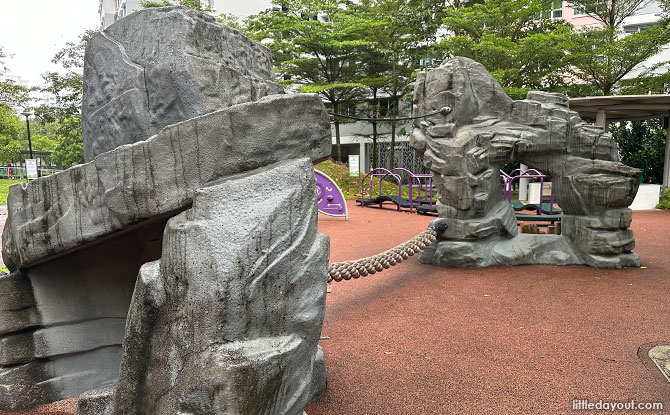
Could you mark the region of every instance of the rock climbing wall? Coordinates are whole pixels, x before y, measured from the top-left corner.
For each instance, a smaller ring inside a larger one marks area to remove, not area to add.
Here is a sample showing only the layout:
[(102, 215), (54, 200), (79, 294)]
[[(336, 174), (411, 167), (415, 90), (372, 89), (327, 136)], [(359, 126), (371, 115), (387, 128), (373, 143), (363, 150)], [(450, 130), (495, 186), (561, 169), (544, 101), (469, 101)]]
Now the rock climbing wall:
[[(567, 96), (558, 93), (530, 92), (525, 100), (512, 101), (481, 64), (466, 58), (457, 57), (446, 61), (438, 68), (418, 76), (414, 93), (414, 115), (428, 114), (448, 105), (452, 110), (447, 115), (439, 114), (415, 121), (409, 144), (424, 157), (424, 164), (432, 171), (439, 198), (437, 207), (441, 222), (449, 225), (438, 241), (422, 253), (421, 261), (456, 267), (483, 267), (491, 265), (548, 264), (585, 264), (596, 267), (613, 268), (639, 265), (639, 257), (633, 252), (634, 238), (629, 227), (632, 217), (629, 207), (639, 187), (639, 170), (620, 164), (617, 148), (610, 134), (582, 120), (577, 113), (569, 109)], [(517, 235), (516, 217), (510, 204), (504, 201), (499, 169), (509, 162), (520, 162), (551, 176), (557, 202), (563, 211), (562, 235)]]
[(24, 184), (11, 186), (8, 199), (8, 219), (3, 232), (3, 258), (11, 272), (0, 277), (0, 410), (16, 410), (74, 396), (102, 387), (105, 392), (93, 391), (81, 398), (82, 413), (232, 413), (301, 414), (305, 405), (325, 389), (325, 366), (317, 343), (324, 313), (329, 240), (316, 229), (316, 201), (312, 164), (330, 155), (330, 126), (325, 107), (317, 95), (286, 95), (272, 80), (271, 55), (266, 48), (190, 9), (173, 7), (138, 11), (94, 37), (87, 48), (83, 124), (88, 163)]

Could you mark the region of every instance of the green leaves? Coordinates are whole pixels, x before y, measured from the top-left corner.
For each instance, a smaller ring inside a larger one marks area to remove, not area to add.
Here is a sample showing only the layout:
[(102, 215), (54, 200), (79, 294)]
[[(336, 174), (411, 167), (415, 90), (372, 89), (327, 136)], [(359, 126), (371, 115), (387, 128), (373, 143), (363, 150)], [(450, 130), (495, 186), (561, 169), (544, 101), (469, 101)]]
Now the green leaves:
[(651, 0), (570, 0), (571, 7), (580, 7), (602, 23), (606, 28), (613, 29), (621, 26), (626, 18), (631, 16), (652, 2)]
[[(18, 108), (23, 106), (28, 102), (29, 98), (28, 94), (30, 90), (23, 86), (16, 84), (16, 82), (10, 79), (0, 80), (0, 105), (4, 104)], [(0, 72), (6, 69), (3, 59), (7, 57), (6, 56), (0, 44)]]
[(649, 0), (618, 0), (614, 1), (592, 0), (571, 2), (575, 7), (580, 6), (593, 14), (605, 27), (577, 30), (563, 21), (547, 19), (547, 10), (551, 10), (553, 1), (543, 0), (486, 0), (482, 2), (447, 10), (444, 20), (445, 27), (453, 34), (442, 41), (441, 46), (448, 55), (470, 57), (482, 63), (504, 87), (519, 95), (525, 89), (538, 89), (567, 92), (572, 95), (594, 94), (611, 94), (623, 78), (642, 62), (659, 52), (662, 45), (670, 42), (670, 31), (665, 22), (641, 32), (625, 35), (620, 26), (625, 18), (630, 16), (648, 4)]
[(566, 63), (565, 46), (571, 32), (571, 27), (559, 21), (552, 21), (542, 17), (546, 6), (546, 1), (526, 0), (505, 1), (499, 0), (489, 0), (481, 4), (476, 4), (448, 10), (444, 22), (445, 26), (453, 35), (444, 39), (440, 45), (448, 55), (469, 57), (483, 64), (502, 85), (518, 96), (529, 89), (557, 89), (564, 86), (564, 79), (560, 74)]
[(660, 119), (651, 119), (653, 120), (635, 121), (630, 122), (613, 124), (611, 130), (614, 139), (617, 143), (621, 157), (621, 161), (625, 164), (635, 167), (644, 169), (644, 182), (649, 183), (662, 183), (665, 147), (665, 131)]
[(569, 62), (572, 66), (569, 70), (575, 77), (595, 85), (606, 95), (611, 94), (616, 84), (639, 64), (659, 52), (662, 46), (670, 41), (670, 30), (665, 26), (654, 26), (645, 31), (625, 35), (621, 29), (615, 28), (588, 29), (574, 34), (567, 49), (570, 54)]
[(363, 88), (366, 86), (362, 83), (350, 82), (344, 82), (342, 83), (333, 83), (322, 85), (313, 84), (311, 85), (305, 85), (300, 88), (300, 92), (307, 93), (321, 93), (334, 90), (340, 89)]

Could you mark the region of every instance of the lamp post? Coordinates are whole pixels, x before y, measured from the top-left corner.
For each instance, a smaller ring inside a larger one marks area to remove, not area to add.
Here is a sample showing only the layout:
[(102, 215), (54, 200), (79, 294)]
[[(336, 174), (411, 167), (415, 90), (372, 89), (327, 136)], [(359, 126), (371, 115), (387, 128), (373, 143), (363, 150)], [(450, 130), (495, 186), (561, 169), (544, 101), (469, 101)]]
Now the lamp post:
[(24, 115), (26, 117), (27, 131), (29, 146), (29, 154), (31, 160), (33, 157), (31, 139), (30, 127), (29, 122), (29, 116), (33, 114), (28, 110), (26, 110), (20, 114)]

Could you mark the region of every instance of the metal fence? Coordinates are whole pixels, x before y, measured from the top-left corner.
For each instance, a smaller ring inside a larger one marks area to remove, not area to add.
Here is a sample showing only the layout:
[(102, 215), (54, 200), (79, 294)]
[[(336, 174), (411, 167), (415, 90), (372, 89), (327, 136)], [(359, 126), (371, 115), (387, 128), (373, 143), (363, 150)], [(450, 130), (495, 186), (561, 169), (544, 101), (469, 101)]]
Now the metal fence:
[[(4, 166), (0, 166), (0, 178), (7, 178), (22, 179), (26, 177), (26, 171), (25, 167), (21, 166), (10, 166), (12, 167)], [(57, 173), (63, 171), (59, 169), (47, 168), (38, 168), (39, 174), (40, 177), (49, 175)], [(11, 170), (11, 175), (9, 174)]]
[[(398, 142), (395, 144), (394, 157), (394, 167), (401, 167), (407, 169), (416, 174), (430, 174), (430, 171), (424, 167), (422, 157), (416, 153), (414, 149), (409, 146), (409, 142)], [(378, 142), (377, 145), (378, 162), (376, 167), (380, 167), (389, 168), (390, 152), (391, 147), (390, 142)], [(366, 143), (366, 153), (368, 156), (368, 165), (372, 170), (372, 149), (373, 147), (371, 143)], [(408, 179), (403, 177), (403, 181)]]

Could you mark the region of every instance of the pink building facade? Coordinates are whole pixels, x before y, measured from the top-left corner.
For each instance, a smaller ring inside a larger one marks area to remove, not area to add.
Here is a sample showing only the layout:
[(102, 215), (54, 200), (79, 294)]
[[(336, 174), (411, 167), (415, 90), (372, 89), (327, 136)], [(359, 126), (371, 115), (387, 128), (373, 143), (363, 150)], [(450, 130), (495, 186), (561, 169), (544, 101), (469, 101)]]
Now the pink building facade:
[[(572, 24), (576, 29), (602, 26), (602, 23), (584, 11), (575, 7), (568, 1), (559, 1), (554, 2), (553, 10), (551, 12), (551, 17), (555, 19), (563, 19)], [(646, 30), (649, 27), (656, 25), (661, 18), (661, 9), (657, 1), (653, 1), (639, 10), (636, 14), (624, 20), (623, 25), (624, 32), (628, 34)], [(636, 77), (646, 70), (651, 68), (661, 62), (670, 61), (670, 45), (665, 45), (659, 53), (643, 62), (627, 75), (626, 78), (632, 78)], [(668, 68), (664, 66), (654, 69), (653, 72), (658, 73), (666, 72)]]

